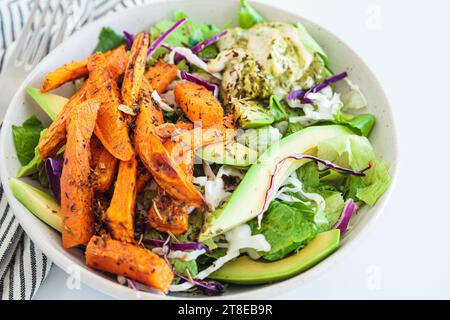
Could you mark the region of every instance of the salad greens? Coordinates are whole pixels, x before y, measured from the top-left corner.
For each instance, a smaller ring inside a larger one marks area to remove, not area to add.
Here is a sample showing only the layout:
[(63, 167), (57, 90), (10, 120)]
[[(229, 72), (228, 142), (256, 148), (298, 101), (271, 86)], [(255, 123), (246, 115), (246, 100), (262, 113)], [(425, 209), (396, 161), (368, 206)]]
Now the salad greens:
[(283, 202), (275, 200), (271, 203), (265, 215), (260, 228), (259, 229), (256, 220), (252, 220), (250, 224), (253, 234), (263, 234), (271, 246), (270, 251), (263, 253), (262, 257), (269, 261), (279, 260), (295, 250), (299, 249), (303, 245), (314, 238), (318, 231), (318, 227), (314, 222), (314, 210), (307, 205), (300, 202)]
[(35, 154), (35, 149), (38, 144), (40, 137), (40, 133), (44, 128), (41, 121), (35, 116), (33, 116), (28, 119), (20, 126), (13, 125), (12, 129), (14, 141), (17, 153), (18, 159), (22, 165), (26, 165), (34, 158)]
[(239, 26), (242, 28), (247, 29), (253, 26), (258, 23), (260, 23), (266, 21), (254, 8), (249, 5), (247, 0), (242, 0), (240, 1), (241, 5), (241, 9), (239, 13)]
[[(360, 88), (350, 80), (351, 72), (334, 73), (329, 66), (334, 54), (325, 50), (300, 22), (293, 24), (266, 21), (246, 0), (240, 0), (241, 8), (238, 14), (239, 25), (221, 30), (218, 26), (192, 21), (183, 10), (177, 10), (171, 19), (164, 19), (151, 26), (150, 55), (147, 50), (147, 69), (162, 63), (175, 69), (174, 75), (165, 89), (147, 92), (164, 122), (150, 131), (158, 131), (158, 139), (165, 143), (162, 149), (174, 142), (180, 133), (196, 131), (201, 124), (182, 105), (175, 89), (181, 83), (197, 86), (193, 97), (208, 97), (202, 107), (218, 104), (220, 119), (216, 126), (234, 132), (228, 141), (201, 142), (195, 151), (196, 161), (185, 168), (176, 164), (192, 182), (206, 204), (203, 208), (186, 207), (153, 180), (137, 195), (134, 222), (134, 242), (151, 251), (169, 264), (170, 271), (175, 277), (168, 291), (190, 291), (194, 286), (207, 294), (219, 294), (224, 290), (221, 284), (206, 281), (231, 260), (244, 261), (243, 256), (268, 265), (273, 262), (291, 258), (324, 234), (331, 244), (322, 252), (314, 252), (314, 261), (318, 262), (332, 252), (351, 224), (351, 218), (362, 205), (374, 206), (390, 185), (389, 164), (379, 159), (370, 141), (370, 136), (377, 119), (364, 109), (369, 103)], [(29, 176), (50, 189), (56, 200), (60, 194), (64, 147), (44, 161), (39, 153), (38, 142), (48, 131), (35, 115), (21, 125), (12, 127), (14, 142), (21, 167), (18, 177)], [(108, 26), (101, 30), (94, 52), (107, 52), (125, 43), (127, 52), (132, 46), (135, 36), (125, 31), (123, 37)], [(108, 221), (102, 219), (115, 192), (114, 184), (105, 192), (96, 190), (94, 207), (97, 231), (109, 229)], [(160, 215), (156, 199), (173, 207), (174, 215), (165, 218), (166, 229), (151, 224), (150, 213), (153, 209)], [(55, 116), (65, 103), (56, 95), (40, 106)], [(46, 222), (45, 204), (32, 205), (20, 195), (18, 199)], [(181, 232), (170, 230), (171, 224), (184, 217), (188, 221), (186, 229)], [(280, 276), (268, 268), (263, 281), (280, 280)], [(15, 195), (27, 185), (14, 181)], [(147, 169), (139, 158), (138, 176)], [(264, 283), (259, 279), (250, 279), (246, 277), (245, 283)], [(166, 138), (164, 129), (173, 129), (173, 135)], [(119, 75), (116, 83), (120, 86), (126, 81)], [(30, 189), (23, 194), (36, 195), (36, 190)], [(128, 127), (132, 136), (137, 123)], [(312, 261), (301, 261), (302, 266), (310, 266)], [(182, 140), (179, 144), (184, 147), (191, 145)], [(48, 222), (59, 218), (53, 213)], [(227, 161), (249, 158), (253, 161)], [(52, 200), (48, 207), (54, 208), (57, 204)], [(126, 283), (135, 287), (133, 278)], [(29, 90), (39, 96), (39, 89)], [(188, 101), (189, 108), (195, 105), (193, 101)], [(222, 154), (228, 160), (218, 159)]]
[(101, 31), (99, 36), (97, 45), (94, 50), (93, 52), (106, 52), (111, 50), (115, 48), (124, 43), (124, 37), (116, 33), (112, 28), (108, 27), (103, 27)]

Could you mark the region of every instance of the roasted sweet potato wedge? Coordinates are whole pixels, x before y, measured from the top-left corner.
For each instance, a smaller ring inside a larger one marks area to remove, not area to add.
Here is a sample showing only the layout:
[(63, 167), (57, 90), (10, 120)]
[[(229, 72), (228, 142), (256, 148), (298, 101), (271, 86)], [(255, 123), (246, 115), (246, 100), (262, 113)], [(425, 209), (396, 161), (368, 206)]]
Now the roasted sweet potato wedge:
[(122, 86), (122, 95), (123, 103), (128, 106), (136, 104), (139, 97), (146, 66), (147, 54), (149, 43), (149, 37), (148, 33), (139, 33), (136, 37), (133, 43), (130, 53), (130, 57), (126, 69)]
[(199, 122), (202, 127), (221, 126), (223, 123), (223, 109), (219, 102), (210, 91), (203, 86), (187, 81), (186, 82), (180, 83), (175, 86), (174, 93), (176, 103), (190, 121), (195, 122)]
[(145, 111), (150, 119), (152, 124), (156, 126), (162, 125), (164, 121), (163, 114), (162, 110), (156, 104), (152, 102), (152, 98), (151, 95), (152, 89), (148, 80), (145, 77), (142, 82), (142, 86), (140, 94), (140, 100), (139, 104), (144, 106), (146, 109)]
[(128, 56), (124, 45), (121, 46), (113, 50), (106, 54), (106, 57), (107, 65), (111, 72), (113, 79), (117, 80), (120, 76), (124, 74), (129, 58)]
[[(158, 189), (158, 193), (153, 201), (153, 205), (149, 208), (148, 217), (149, 225), (158, 231), (165, 232), (169, 231), (176, 235), (185, 233), (189, 229), (188, 220), (188, 212), (189, 208), (185, 205), (181, 205), (169, 195), (160, 187)], [(192, 150), (188, 150), (181, 155), (179, 154), (172, 157), (187, 175), (190, 180), (192, 181), (194, 164), (194, 153)], [(171, 153), (172, 151), (177, 149), (172, 141), (165, 144), (166, 149)]]
[(145, 77), (148, 79), (153, 90), (155, 90), (160, 94), (166, 91), (167, 87), (177, 78), (178, 72), (178, 68), (174, 65), (162, 60), (158, 60), (155, 64), (151, 66), (145, 74)]
[(137, 191), (136, 187), (137, 173), (137, 167), (138, 163), (134, 155), (131, 160), (126, 162), (120, 162), (118, 174), (114, 189), (114, 193), (109, 207), (106, 213), (105, 219), (112, 236), (114, 239), (126, 242), (133, 242), (134, 238), (134, 217)]
[(185, 173), (174, 161), (159, 139), (154, 132), (155, 127), (151, 118), (151, 111), (154, 107), (151, 99), (147, 100), (141, 98), (140, 108), (140, 112), (136, 120), (136, 129), (134, 135), (135, 147), (139, 155), (142, 162), (150, 172), (154, 178), (157, 184), (178, 201), (185, 204), (200, 207), (205, 205), (202, 195), (189, 180)]
[(117, 166), (118, 160), (107, 151), (97, 137), (93, 136), (91, 139), (91, 157), (92, 181), (94, 190), (100, 192), (105, 192), (109, 190), (114, 180), (115, 175)]
[(95, 125), (99, 104), (93, 100), (89, 100), (76, 106), (70, 113), (67, 126), (67, 139), (66, 148), (64, 154), (64, 165), (61, 178), (61, 199), (62, 221), (62, 239), (64, 248), (69, 248), (88, 243), (94, 232), (94, 218), (92, 210), (93, 188), (90, 179), (90, 141)]
[(88, 59), (89, 75), (89, 86), (87, 92), (87, 99), (97, 99), (100, 103), (100, 108), (98, 114), (97, 121), (95, 129), (95, 133), (104, 146), (113, 156), (122, 161), (129, 161), (134, 153), (128, 135), (128, 129), (125, 122), (124, 116), (118, 108), (121, 102), (119, 90), (116, 82), (112, 77), (109, 68), (107, 68), (105, 55), (101, 53), (96, 53)]
[(86, 249), (86, 262), (89, 267), (99, 270), (131, 278), (144, 284), (153, 287), (162, 291), (167, 292), (174, 275), (169, 265), (161, 258), (152, 252), (142, 247), (112, 239), (105, 235), (101, 237), (97, 236), (92, 237)]
[(73, 61), (47, 74), (44, 79), (43, 85), (41, 89), (42, 92), (47, 92), (54, 89), (59, 87), (64, 84), (71, 81), (87, 76), (88, 74), (87, 59), (82, 61)]
[(207, 145), (215, 143), (228, 141), (234, 138), (237, 134), (236, 130), (232, 129), (227, 129), (224, 127), (213, 127), (205, 128), (197, 127), (191, 130), (180, 131), (180, 133), (172, 136), (171, 140), (176, 143), (193, 150), (203, 147)]
[(40, 141), (38, 146), (40, 154), (42, 159), (46, 159), (51, 156), (55, 155), (66, 142), (66, 125), (69, 114), (72, 109), (76, 106), (86, 100), (87, 86), (87, 81), (82, 86), (70, 99), (52, 123), (49, 128), (47, 132)]
[[(85, 77), (89, 76), (88, 64), (88, 60), (86, 59), (81, 61), (73, 61), (47, 74), (44, 79), (43, 85), (41, 89), (42, 92), (47, 92), (57, 88), (68, 82), (76, 80)], [(111, 71), (113, 78), (117, 79), (121, 75), (124, 73), (128, 60), (124, 45), (104, 54), (107, 56), (107, 64)]]

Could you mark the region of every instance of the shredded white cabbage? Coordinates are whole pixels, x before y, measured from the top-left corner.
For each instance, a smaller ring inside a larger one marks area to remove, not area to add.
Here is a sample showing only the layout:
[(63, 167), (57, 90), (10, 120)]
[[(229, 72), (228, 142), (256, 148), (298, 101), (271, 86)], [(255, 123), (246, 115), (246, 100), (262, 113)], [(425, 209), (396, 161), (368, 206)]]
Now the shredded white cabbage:
[[(271, 247), (270, 245), (262, 234), (252, 235), (250, 227), (246, 224), (239, 225), (225, 234), (226, 239), (229, 243), (227, 254), (219, 258), (210, 266), (199, 273), (195, 278), (202, 280), (209, 276), (209, 275), (223, 266), (227, 262), (239, 256), (242, 250), (247, 249), (253, 249), (257, 251), (270, 251)], [(189, 282), (185, 282), (179, 285), (172, 285), (169, 287), (169, 291), (176, 292), (185, 291), (193, 287), (195, 285)]]
[[(186, 251), (174, 250), (170, 250), (167, 256), (170, 259), (179, 259), (185, 261), (189, 261), (196, 260), (199, 256), (203, 255), (206, 251), (205, 249), (202, 249), (198, 250)], [(161, 256), (164, 256), (164, 252), (162, 247), (156, 247), (152, 249), (152, 253), (153, 252)]]
[(290, 202), (300, 202), (310, 206), (310, 203), (303, 201), (296, 197), (291, 194), (294, 193), (299, 193), (307, 199), (312, 201), (316, 203), (317, 207), (317, 211), (314, 220), (319, 226), (328, 222), (325, 216), (326, 201), (320, 194), (316, 193), (309, 193), (304, 191), (302, 183), (298, 178), (296, 172), (293, 172), (285, 181), (281, 187), (276, 194), (275, 198), (283, 201)]
[(170, 53), (168, 58), (169, 62), (170, 63), (174, 64), (175, 55), (178, 53), (184, 56), (188, 62), (209, 73), (218, 79), (221, 79), (221, 75), (218, 73), (212, 73), (209, 71), (207, 63), (205, 62), (191, 51), (189, 48), (179, 47), (173, 47)]
[(301, 108), (305, 114), (304, 116), (289, 117), (289, 122), (294, 123), (300, 123), (305, 125), (313, 123), (318, 121), (325, 120), (334, 120), (337, 114), (342, 107), (342, 103), (340, 99), (340, 95), (338, 93), (334, 93), (330, 87), (327, 87), (320, 91), (321, 92), (307, 94), (305, 97), (313, 101), (313, 104), (301, 104), (299, 100), (288, 100), (288, 103), (291, 108)]
[(198, 185), (204, 187), (205, 191), (204, 198), (209, 207), (213, 211), (223, 203), (231, 196), (230, 192), (225, 191), (225, 187), (223, 179), (222, 180), (223, 175), (232, 176), (242, 178), (243, 174), (238, 170), (230, 166), (226, 166), (224, 165), (218, 170), (217, 175), (208, 177), (206, 176), (194, 177), (193, 182)]

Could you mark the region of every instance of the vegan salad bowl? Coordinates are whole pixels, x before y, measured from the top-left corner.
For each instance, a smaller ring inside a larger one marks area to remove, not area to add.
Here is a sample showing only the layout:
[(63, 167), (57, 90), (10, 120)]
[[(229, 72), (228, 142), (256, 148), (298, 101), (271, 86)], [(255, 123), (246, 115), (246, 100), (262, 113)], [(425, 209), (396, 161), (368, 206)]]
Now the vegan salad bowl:
[(392, 186), (396, 170), (396, 139), (392, 115), (382, 88), (362, 60), (338, 38), (317, 25), (291, 13), (265, 5), (243, 1), (222, 1), (192, 0), (156, 3), (107, 17), (86, 27), (57, 48), (38, 65), (18, 90), (10, 105), (2, 130), (0, 160), (3, 186), (11, 206), (24, 229), (49, 258), (64, 269), (78, 266), (83, 283), (119, 298), (160, 298), (221, 296), (226, 298), (264, 296), (288, 288), (294, 288), (342, 255), (381, 212)]

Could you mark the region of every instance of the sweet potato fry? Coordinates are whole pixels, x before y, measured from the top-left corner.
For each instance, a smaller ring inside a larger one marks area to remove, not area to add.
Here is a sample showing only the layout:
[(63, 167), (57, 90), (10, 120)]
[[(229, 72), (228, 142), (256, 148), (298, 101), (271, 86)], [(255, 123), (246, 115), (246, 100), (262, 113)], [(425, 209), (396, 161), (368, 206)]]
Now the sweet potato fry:
[(203, 147), (207, 145), (220, 142), (224, 142), (230, 140), (236, 136), (237, 132), (233, 129), (227, 129), (223, 127), (212, 127), (206, 128), (196, 127), (195, 129), (182, 131), (178, 134), (173, 135), (171, 139), (174, 142), (182, 145), (193, 150)]
[(114, 179), (117, 166), (118, 160), (107, 151), (97, 137), (93, 136), (91, 139), (91, 169), (93, 170), (92, 177), (92, 182), (94, 190), (100, 192), (105, 192), (109, 190), (112, 184)]
[(175, 100), (180, 109), (181, 109), (190, 121), (195, 122), (201, 122), (201, 126), (206, 128), (213, 126), (219, 126), (223, 124), (223, 109), (219, 102), (210, 91), (203, 86), (187, 81), (176, 85), (174, 92)]
[(93, 236), (86, 249), (86, 262), (89, 267), (99, 270), (131, 278), (142, 283), (160, 290), (166, 293), (173, 279), (173, 273), (171, 269), (164, 260), (152, 252), (142, 247), (128, 243), (125, 243), (112, 239), (105, 235), (101, 237)]
[(178, 74), (178, 68), (174, 65), (162, 60), (158, 60), (153, 66), (151, 66), (145, 74), (145, 76), (149, 81), (152, 88), (158, 92), (158, 94), (165, 92), (170, 83), (176, 79)]
[(88, 75), (87, 59), (82, 61), (73, 61), (47, 74), (44, 79), (43, 85), (41, 89), (42, 92), (47, 92), (56, 88), (68, 82), (84, 77), (84, 76)]
[(70, 99), (52, 123), (49, 128), (47, 132), (40, 141), (38, 146), (42, 159), (46, 159), (51, 156), (55, 155), (59, 150), (66, 142), (66, 125), (67, 119), (71, 110), (86, 99), (87, 85), (86, 81), (82, 86)]
[(88, 243), (94, 232), (94, 218), (92, 210), (93, 190), (90, 180), (90, 141), (95, 125), (99, 104), (92, 99), (76, 106), (70, 113), (67, 126), (67, 141), (64, 156), (64, 165), (61, 178), (61, 207), (63, 220), (62, 221), (62, 239), (64, 248), (71, 248), (79, 245)]
[(105, 54), (107, 55), (106, 56), (107, 65), (111, 72), (113, 79), (117, 80), (120, 76), (124, 74), (129, 59), (125, 49), (125, 45), (123, 45)]
[(185, 204), (200, 207), (204, 206), (205, 204), (202, 196), (179, 166), (174, 161), (154, 132), (155, 127), (151, 119), (151, 111), (154, 107), (151, 99), (147, 100), (141, 98), (140, 108), (140, 112), (136, 120), (136, 129), (134, 135), (135, 147), (143, 163), (153, 176), (157, 184), (178, 201)]
[(137, 169), (137, 161), (134, 155), (131, 160), (126, 162), (120, 162), (118, 174), (114, 189), (114, 193), (109, 207), (106, 213), (106, 217), (105, 219), (112, 236), (114, 239), (126, 242), (133, 242), (134, 238), (134, 217), (137, 191), (136, 187)]
[(148, 80), (145, 77), (142, 82), (142, 86), (140, 94), (140, 100), (139, 104), (144, 105), (147, 110), (144, 112), (148, 112), (148, 117), (150, 118), (151, 122), (154, 126), (158, 126), (163, 124), (164, 120), (162, 110), (157, 105), (153, 103), (151, 97), (152, 89)]
[[(76, 80), (85, 77), (89, 76), (88, 64), (88, 60), (86, 59), (81, 61), (73, 61), (47, 74), (44, 79), (43, 85), (41, 89), (42, 92), (46, 92), (55, 89), (68, 82)], [(124, 46), (121, 46), (104, 54), (107, 56), (107, 64), (111, 71), (113, 78), (117, 79), (121, 75), (124, 73), (128, 58)]]
[(137, 102), (141, 88), (142, 84), (142, 80), (144, 77), (145, 70), (147, 57), (147, 52), (149, 44), (149, 37), (148, 33), (141, 33), (136, 36), (131, 49), (130, 56), (126, 70), (122, 86), (122, 98), (125, 105), (131, 106)]
[[(185, 233), (189, 229), (188, 220), (188, 212), (189, 208), (186, 206), (178, 203), (160, 187), (158, 187), (158, 193), (153, 201), (153, 205), (149, 208), (148, 217), (149, 225), (158, 231), (165, 232), (169, 231), (176, 235)], [(192, 181), (194, 164), (194, 152), (191, 150), (187, 150), (186, 152), (173, 158), (181, 168), (187, 175), (190, 180)], [(174, 148), (177, 146), (171, 141), (170, 141), (164, 145), (170, 153), (174, 150), (183, 148)]]
[(122, 112), (117, 108), (120, 104), (120, 93), (116, 82), (112, 77), (109, 68), (107, 68), (105, 55), (100, 53), (96, 53), (88, 59), (88, 65), (90, 74), (89, 79), (89, 87), (87, 91), (87, 98), (97, 99), (100, 103), (100, 108), (98, 114), (97, 121), (95, 129), (95, 133), (104, 146), (113, 156), (122, 161), (129, 161), (133, 155), (133, 149), (130, 142), (128, 134), (128, 130)]

